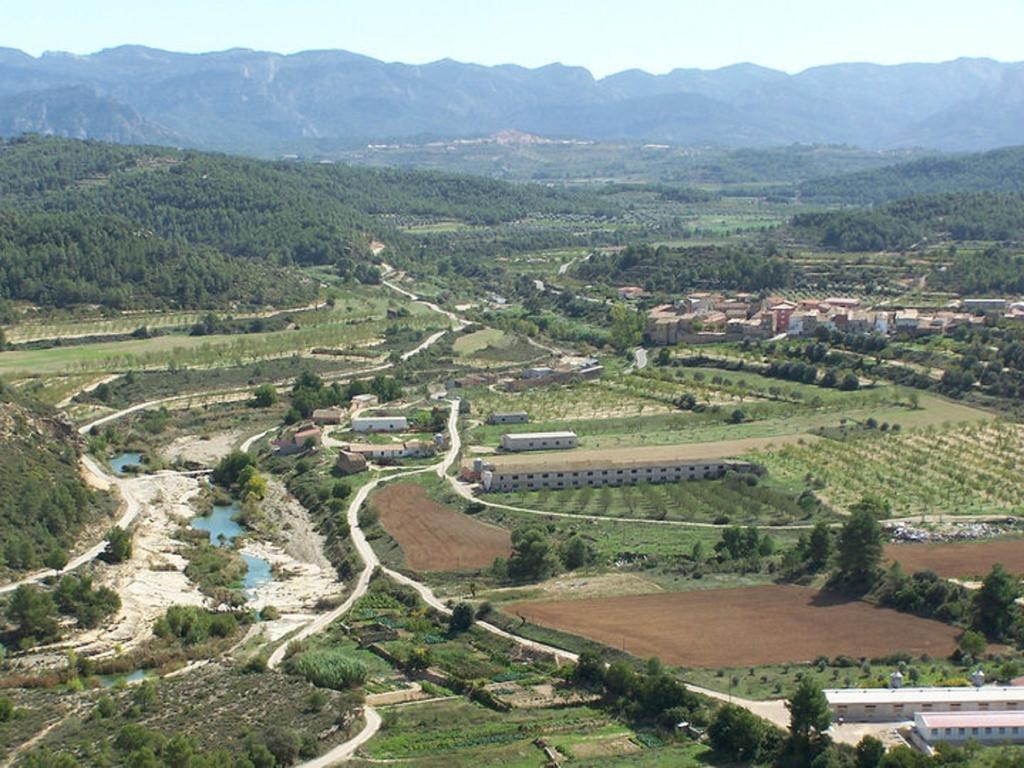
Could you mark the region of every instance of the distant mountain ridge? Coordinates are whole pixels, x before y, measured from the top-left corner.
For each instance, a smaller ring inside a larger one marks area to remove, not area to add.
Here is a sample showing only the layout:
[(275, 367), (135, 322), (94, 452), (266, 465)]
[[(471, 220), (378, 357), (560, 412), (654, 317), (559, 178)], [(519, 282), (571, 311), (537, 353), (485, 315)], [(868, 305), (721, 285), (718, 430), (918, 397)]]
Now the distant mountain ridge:
[(476, 136), (511, 130), (546, 136), (752, 147), (798, 143), (849, 144), (872, 148), (919, 146), (947, 150), (977, 150), (1024, 143), (1024, 63), (1002, 63), (987, 59), (965, 59), (933, 64), (839, 64), (812, 68), (794, 75), (746, 63), (713, 70), (679, 69), (661, 76), (632, 69), (597, 80), (584, 68), (553, 64), (533, 69), (514, 65), (484, 66), (443, 60), (423, 65), (389, 63), (346, 51), (309, 51), (287, 55), (239, 49), (198, 55), (125, 45), (84, 56), (51, 52), (36, 58), (11, 48), (0, 49), (0, 135), (27, 131), (134, 143), (149, 142), (258, 153), (285, 152), (320, 142), (340, 144), (431, 136), (447, 137)]

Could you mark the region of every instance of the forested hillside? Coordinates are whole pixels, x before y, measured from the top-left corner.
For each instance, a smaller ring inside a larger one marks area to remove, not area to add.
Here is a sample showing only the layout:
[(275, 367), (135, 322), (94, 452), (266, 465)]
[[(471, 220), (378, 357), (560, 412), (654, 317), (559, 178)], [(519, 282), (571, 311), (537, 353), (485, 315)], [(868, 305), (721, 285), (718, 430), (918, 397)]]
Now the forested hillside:
[(264, 304), (307, 298), (312, 289), (295, 278), (286, 281), (273, 267), (332, 263), (347, 272), (368, 258), (370, 240), (385, 237), (399, 259), (404, 238), (389, 225), (390, 215), (444, 217), (470, 223), (492, 223), (515, 220), (530, 214), (601, 213), (615, 209), (608, 202), (533, 185), (516, 186), (494, 181), (441, 174), (262, 161), (193, 152), (30, 137), (0, 144), (0, 272), (0, 297), (59, 305), (87, 301), (119, 307), (156, 306), (209, 307), (234, 302)]
[(1024, 147), (1009, 147), (988, 152), (944, 158), (931, 157), (893, 165), (884, 168), (804, 181), (799, 188), (802, 202), (852, 203), (856, 204), (879, 203), (919, 195), (932, 195), (950, 193), (989, 192), (1012, 193), (1024, 190)]
[(629, 246), (619, 253), (593, 256), (577, 267), (578, 277), (589, 281), (639, 285), (651, 291), (678, 293), (696, 289), (753, 291), (779, 289), (790, 285), (795, 276), (791, 265), (771, 252), (752, 248), (710, 246), (682, 248), (644, 246)]
[(36, 404), (14, 400), (7, 390), (0, 392), (0, 571), (36, 569), (43, 566), (60, 567), (67, 558), (67, 552), (83, 526), (101, 516), (101, 499), (84, 484), (78, 469), (79, 452), (74, 431), (44, 408)]
[(792, 225), (798, 236), (822, 246), (848, 251), (902, 250), (918, 244), (952, 241), (978, 240), (1001, 241), (1024, 239), (1024, 196), (1017, 194), (978, 193), (915, 197), (889, 203), (874, 208), (798, 214), (792, 218)]

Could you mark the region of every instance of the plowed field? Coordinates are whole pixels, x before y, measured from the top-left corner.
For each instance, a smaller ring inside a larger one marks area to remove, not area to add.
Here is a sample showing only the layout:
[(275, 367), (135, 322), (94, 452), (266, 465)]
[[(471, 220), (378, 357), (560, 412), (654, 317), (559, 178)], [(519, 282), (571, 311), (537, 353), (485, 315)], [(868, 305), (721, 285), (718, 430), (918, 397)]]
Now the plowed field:
[(943, 657), (953, 650), (959, 631), (949, 625), (795, 586), (766, 586), (620, 597), (512, 604), (503, 610), (527, 620), (602, 642), (641, 657), (657, 656), (669, 664), (695, 667), (722, 667), (808, 661), (820, 655), (880, 656), (899, 651)]
[(1024, 574), (1024, 539), (1004, 539), (990, 541), (955, 543), (919, 543), (886, 545), (884, 559), (899, 562), (903, 570), (909, 574), (917, 571), (931, 570), (942, 576), (952, 578), (970, 578), (987, 574), (995, 563), (1002, 563), (1009, 572), (1016, 574)]
[(397, 541), (405, 556), (406, 563), (413, 569), (419, 571), (448, 571), (472, 569), (489, 566), (496, 557), (507, 557), (512, 550), (508, 530), (482, 523), (452, 508), (430, 499), (421, 485), (406, 482), (389, 485), (373, 494), (371, 504), (379, 512), (381, 523), (389, 535)]

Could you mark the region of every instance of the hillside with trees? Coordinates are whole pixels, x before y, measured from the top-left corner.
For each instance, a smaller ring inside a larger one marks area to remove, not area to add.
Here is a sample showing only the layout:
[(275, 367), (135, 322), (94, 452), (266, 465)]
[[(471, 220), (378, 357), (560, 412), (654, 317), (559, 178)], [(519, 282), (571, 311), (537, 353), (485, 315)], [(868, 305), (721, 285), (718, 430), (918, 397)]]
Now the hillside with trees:
[(386, 238), (399, 262), (408, 239), (394, 228), (393, 218), (413, 216), (453, 219), (470, 224), (490, 224), (516, 220), (530, 215), (601, 214), (615, 209), (605, 200), (545, 188), (433, 173), (256, 160), (151, 147), (131, 147), (26, 136), (0, 145), (0, 272), (3, 297), (57, 305), (89, 301), (122, 308), (148, 306), (212, 307), (237, 302), (269, 304), (308, 299), (313, 289), (294, 278), (282, 279), (279, 268), (331, 264), (347, 275), (370, 256), (369, 243), (375, 238)]
[(103, 510), (103, 498), (87, 487), (79, 472), (79, 446), (73, 429), (41, 405), (14, 398), (7, 389), (0, 393), (0, 543), (0, 572), (32, 570), (44, 567), (62, 567), (67, 559), (70, 548), (84, 526), (99, 519)]
[(947, 157), (928, 157), (877, 169), (808, 180), (799, 185), (800, 198), (806, 203), (838, 203), (859, 204), (878, 203), (921, 195), (986, 192), (1008, 193), (1019, 192), (1024, 186), (1024, 146), (1002, 148), (987, 152)]
[(984, 192), (913, 197), (884, 204), (873, 208), (796, 214), (792, 220), (792, 226), (798, 237), (824, 247), (847, 251), (903, 250), (913, 246), (946, 241), (984, 240), (989, 241), (1008, 241), (1024, 239), (1024, 197), (1020, 194), (1000, 194)]
[(695, 289), (756, 291), (780, 289), (791, 285), (796, 276), (792, 265), (777, 255), (772, 248), (762, 249), (751, 246), (707, 246), (676, 248), (665, 246), (638, 245), (628, 247), (617, 253), (594, 255), (576, 268), (576, 274), (583, 280), (619, 285), (636, 284), (650, 291), (677, 293)]

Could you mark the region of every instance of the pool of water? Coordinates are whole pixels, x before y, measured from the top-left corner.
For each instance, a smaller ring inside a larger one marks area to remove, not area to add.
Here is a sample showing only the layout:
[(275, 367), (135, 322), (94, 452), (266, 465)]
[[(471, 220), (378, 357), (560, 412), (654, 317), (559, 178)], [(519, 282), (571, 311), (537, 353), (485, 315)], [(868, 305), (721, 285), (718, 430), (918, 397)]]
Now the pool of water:
[(109, 688), (121, 684), (128, 684), (143, 680), (146, 676), (145, 670), (139, 669), (128, 674), (112, 675), (102, 675), (98, 677), (103, 688)]
[(142, 459), (141, 454), (134, 452), (124, 452), (113, 457), (109, 460), (109, 464), (113, 471), (118, 474), (125, 474), (125, 466), (134, 465), (142, 465)]
[[(215, 505), (212, 512), (209, 516), (193, 518), (191, 528), (208, 532), (211, 544), (222, 547), (231, 546), (237, 537), (245, 533), (246, 528), (232, 518), (241, 510), (236, 502), (229, 505)], [(272, 580), (270, 563), (265, 559), (243, 553), (242, 557), (247, 566), (246, 574), (243, 580), (243, 587), (248, 591)]]
[(191, 528), (208, 532), (210, 543), (216, 546), (232, 546), (235, 539), (245, 532), (245, 528), (233, 518), (239, 513), (240, 509), (236, 502), (229, 505), (215, 505), (211, 514), (207, 516), (197, 516), (191, 522)]

